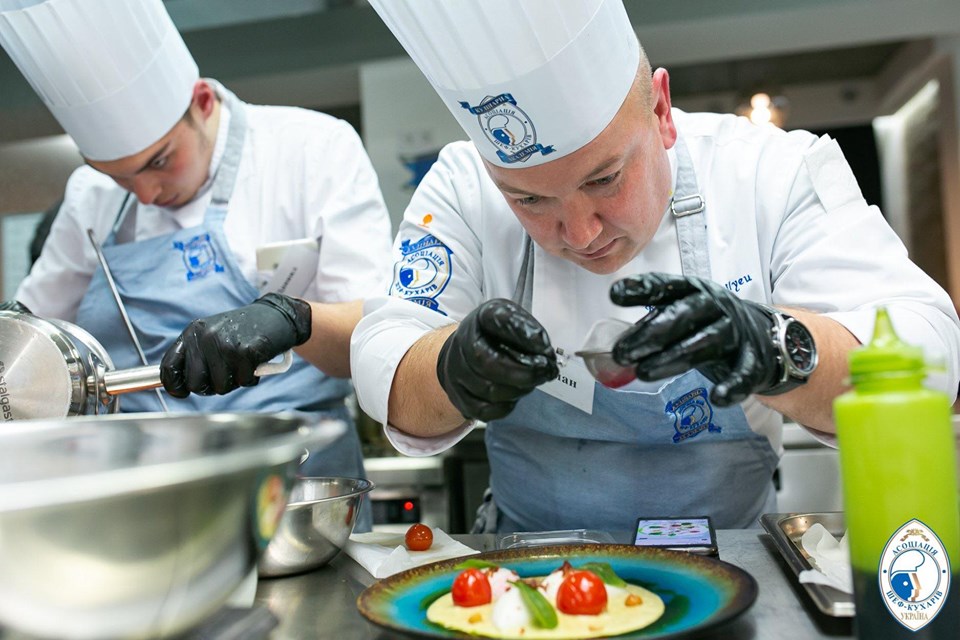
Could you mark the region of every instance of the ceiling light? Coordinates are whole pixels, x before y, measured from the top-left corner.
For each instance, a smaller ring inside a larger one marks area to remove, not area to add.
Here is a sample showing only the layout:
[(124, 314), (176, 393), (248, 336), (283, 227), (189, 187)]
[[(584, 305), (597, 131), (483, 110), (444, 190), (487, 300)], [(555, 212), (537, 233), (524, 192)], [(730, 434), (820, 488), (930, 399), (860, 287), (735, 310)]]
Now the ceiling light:
[(770, 93), (762, 92), (757, 92), (750, 97), (748, 103), (745, 99), (736, 109), (737, 114), (748, 118), (756, 125), (771, 125), (782, 127), (786, 120), (788, 105), (787, 99), (782, 96), (771, 97)]

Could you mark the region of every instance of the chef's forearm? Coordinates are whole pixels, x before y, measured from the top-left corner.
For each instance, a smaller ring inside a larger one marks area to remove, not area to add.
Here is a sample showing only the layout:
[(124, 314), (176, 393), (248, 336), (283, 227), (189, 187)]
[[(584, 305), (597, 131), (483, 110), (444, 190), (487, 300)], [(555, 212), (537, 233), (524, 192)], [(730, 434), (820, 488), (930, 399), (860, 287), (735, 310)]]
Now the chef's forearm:
[(351, 377), (350, 357), (350, 337), (362, 315), (362, 301), (359, 300), (341, 303), (326, 303), (310, 302), (312, 327), (310, 339), (302, 345), (296, 348), (295, 352), (326, 374), (334, 377), (347, 378)]
[(403, 357), (395, 373), (389, 396), (388, 417), (390, 425), (414, 436), (429, 437), (448, 433), (464, 423), (465, 419), (449, 400), (437, 377), (436, 370), (439, 353), (447, 337), (456, 329), (457, 325), (453, 324), (430, 332), (413, 344)]
[(812, 333), (816, 344), (819, 360), (817, 368), (806, 384), (780, 396), (756, 396), (761, 402), (800, 424), (821, 432), (833, 434), (836, 430), (832, 413), (833, 399), (850, 388), (846, 381), (849, 371), (848, 363), (849, 351), (861, 345), (856, 337), (845, 327), (827, 316), (789, 308), (790, 313), (803, 322)]

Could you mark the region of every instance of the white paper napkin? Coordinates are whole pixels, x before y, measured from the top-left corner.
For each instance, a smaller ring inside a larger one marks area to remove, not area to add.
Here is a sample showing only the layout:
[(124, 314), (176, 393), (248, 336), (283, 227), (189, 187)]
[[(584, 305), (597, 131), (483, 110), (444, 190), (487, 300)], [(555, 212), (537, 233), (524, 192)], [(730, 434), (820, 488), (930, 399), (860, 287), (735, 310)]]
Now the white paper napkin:
[(839, 542), (820, 523), (815, 523), (801, 536), (801, 545), (813, 561), (814, 569), (802, 571), (798, 577), (800, 582), (827, 585), (849, 594), (853, 594), (853, 583), (848, 544), (846, 532)]
[(404, 570), (436, 561), (479, 553), (480, 552), (453, 539), (439, 528), (433, 528), (433, 542), (430, 548), (424, 551), (409, 551), (404, 544), (405, 533), (372, 532), (352, 534), (344, 548), (345, 553), (359, 563), (375, 578), (382, 579)]

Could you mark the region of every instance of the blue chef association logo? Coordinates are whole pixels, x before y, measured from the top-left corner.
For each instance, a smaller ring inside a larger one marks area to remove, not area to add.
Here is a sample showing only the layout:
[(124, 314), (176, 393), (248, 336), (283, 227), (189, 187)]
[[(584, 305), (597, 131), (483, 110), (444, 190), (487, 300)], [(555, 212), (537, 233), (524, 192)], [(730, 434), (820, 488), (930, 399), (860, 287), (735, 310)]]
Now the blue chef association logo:
[(460, 101), (460, 106), (477, 116), (479, 126), (487, 138), (496, 148), (498, 157), (505, 163), (525, 162), (532, 154), (539, 153), (546, 155), (556, 150), (551, 146), (545, 146), (537, 142), (536, 130), (530, 117), (518, 106), (511, 93), (504, 93), (497, 96), (486, 96), (478, 106), (472, 106), (467, 102)]
[(940, 538), (921, 521), (913, 519), (896, 531), (886, 544), (879, 565), (879, 586), (885, 606), (902, 625), (913, 631), (917, 631), (931, 622), (937, 615), (947, 599), (951, 578), (949, 558)]
[(708, 398), (707, 388), (698, 387), (669, 402), (665, 406), (665, 414), (673, 416), (675, 432), (673, 436), (673, 442), (678, 443), (694, 437), (705, 431), (719, 433), (723, 429), (713, 423), (713, 410)]
[(218, 263), (215, 249), (211, 243), (209, 234), (205, 233), (194, 237), (186, 243), (180, 242), (174, 242), (173, 247), (181, 251), (184, 264), (187, 270), (186, 276), (188, 281), (202, 278), (212, 272), (224, 272), (224, 267)]
[(436, 299), (448, 284), (451, 273), (451, 258), (452, 252), (446, 245), (431, 234), (427, 234), (417, 241), (403, 240), (401, 247), (402, 259), (395, 264), (393, 281), (391, 287), (391, 294), (411, 301), (446, 315), (439, 307)]

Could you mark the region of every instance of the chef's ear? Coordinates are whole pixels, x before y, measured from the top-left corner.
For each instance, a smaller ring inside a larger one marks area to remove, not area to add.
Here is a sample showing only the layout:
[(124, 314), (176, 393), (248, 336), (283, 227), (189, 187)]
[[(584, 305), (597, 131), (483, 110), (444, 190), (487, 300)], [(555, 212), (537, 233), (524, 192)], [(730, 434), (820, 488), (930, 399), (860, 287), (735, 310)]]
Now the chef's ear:
[(214, 89), (203, 79), (198, 79), (194, 86), (190, 110), (195, 119), (206, 121), (213, 112), (217, 99)]
[(653, 73), (652, 80), (653, 110), (658, 122), (659, 132), (665, 149), (672, 148), (677, 138), (677, 131), (672, 116), (672, 102), (670, 94), (669, 75), (666, 69), (660, 67)]

